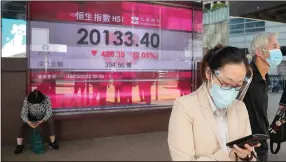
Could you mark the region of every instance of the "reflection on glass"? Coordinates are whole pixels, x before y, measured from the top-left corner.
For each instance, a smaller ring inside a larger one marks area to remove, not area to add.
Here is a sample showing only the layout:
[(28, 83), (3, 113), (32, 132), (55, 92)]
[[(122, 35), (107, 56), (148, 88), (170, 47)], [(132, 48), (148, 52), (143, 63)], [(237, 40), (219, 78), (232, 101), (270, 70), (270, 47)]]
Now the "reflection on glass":
[(120, 94), (120, 103), (123, 104), (127, 105), (128, 104), (132, 104), (132, 90), (134, 83), (133, 84), (134, 80), (134, 73), (132, 72), (122, 72), (122, 79), (125, 81), (123, 81), (121, 86), (120, 89), (121, 93)]
[(157, 76), (155, 72), (138, 72), (137, 75), (136, 79), (138, 79), (138, 86), (139, 90), (140, 102), (146, 102), (147, 104), (151, 104), (151, 88), (157, 78), (155, 77)]
[[(73, 109), (84, 110), (88, 109), (97, 110), (113, 109), (114, 106), (118, 108), (124, 109), (131, 105), (136, 106), (144, 106), (172, 105), (173, 102), (177, 97), (191, 93), (191, 71), (168, 71), (163, 73), (159, 72), (135, 72), (131, 71), (127, 72), (94, 72), (90, 73), (82, 72), (61, 72), (51, 71), (46, 73), (44, 72), (39, 73), (33, 72), (32, 77), (33, 82), (32, 89), (36, 88), (51, 98), (52, 104), (55, 111), (61, 111), (63, 108), (73, 110)], [(89, 77), (87, 76), (93, 76), (93, 79), (84, 79)]]
[[(85, 95), (86, 85), (86, 81), (84, 79), (80, 78), (76, 78), (74, 81), (74, 89), (72, 103), (74, 103), (74, 101), (78, 101), (76, 103), (80, 102), (78, 103), (81, 105), (85, 105)], [(72, 73), (73, 75), (77, 75), (77, 73)], [(80, 95), (78, 95), (78, 93), (80, 90)]]
[(116, 105), (119, 101), (119, 98), (121, 98), (120, 96), (122, 92), (121, 93), (122, 81), (119, 80), (122, 80), (121, 72), (114, 72), (113, 75), (113, 80), (114, 92), (115, 90), (114, 95), (114, 101)]
[(191, 93), (191, 71), (181, 71), (179, 72), (179, 76), (178, 85), (177, 85), (179, 92), (180, 90), (180, 96), (186, 95)]

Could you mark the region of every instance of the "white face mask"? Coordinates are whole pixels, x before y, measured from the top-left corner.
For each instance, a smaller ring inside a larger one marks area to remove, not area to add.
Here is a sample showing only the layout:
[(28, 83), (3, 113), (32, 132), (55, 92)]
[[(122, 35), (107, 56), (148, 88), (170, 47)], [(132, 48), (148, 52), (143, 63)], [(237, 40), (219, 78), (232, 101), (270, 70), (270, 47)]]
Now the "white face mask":
[(275, 50), (271, 50), (269, 51), (270, 57), (266, 59), (267, 62), (271, 68), (275, 68), (276, 67), (281, 63), (282, 59), (282, 53), (280, 49), (273, 49)]
[(223, 89), (218, 85), (214, 83), (213, 82), (212, 87), (210, 90), (210, 94), (216, 107), (219, 109), (227, 108), (228, 106), (232, 104), (232, 103), (238, 95), (239, 91), (235, 90), (235, 88), (227, 89), (229, 90)]
[[(239, 90), (235, 90), (235, 88), (225, 89), (221, 88), (219, 85), (212, 82), (208, 85), (208, 87), (212, 86), (209, 91), (214, 103), (218, 109), (226, 108), (230, 105), (232, 104), (235, 99), (242, 101), (247, 91), (252, 80), (252, 70), (250, 76), (245, 77), (245, 79), (241, 89)], [(211, 76), (211, 80), (213, 80), (212, 78), (212, 74)]]
[[(227, 89), (223, 89), (220, 85), (217, 84), (212, 81), (211, 84), (211, 88), (209, 90), (210, 96), (211, 96), (214, 103), (216, 107), (216, 108), (221, 109), (227, 108), (228, 106), (232, 104), (232, 103), (236, 98), (239, 92), (234, 88)], [(211, 81), (212, 79), (212, 74), (211, 76)]]

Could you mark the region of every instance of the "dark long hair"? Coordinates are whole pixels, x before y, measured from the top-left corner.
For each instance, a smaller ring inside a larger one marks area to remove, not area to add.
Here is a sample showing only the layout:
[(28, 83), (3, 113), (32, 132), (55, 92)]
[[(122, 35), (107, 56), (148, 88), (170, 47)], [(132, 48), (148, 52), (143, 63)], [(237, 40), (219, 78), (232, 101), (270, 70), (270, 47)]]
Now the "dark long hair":
[(226, 65), (227, 64), (237, 64), (242, 63), (245, 65), (247, 72), (247, 74), (249, 74), (250, 68), (248, 60), (244, 53), (240, 52), (239, 48), (228, 46), (225, 47), (215, 48), (214, 49), (209, 51), (205, 56), (202, 61), (201, 72), (203, 81), (207, 80), (206, 79), (205, 72), (207, 67), (208, 67), (212, 70), (216, 70)]
[(222, 46), (224, 45), (218, 44), (214, 47), (214, 48), (209, 50), (203, 58), (201, 62), (200, 69), (200, 71), (201, 77), (203, 81), (207, 80), (205, 74), (206, 69), (209, 65), (208, 66), (209, 62), (210, 59), (214, 53), (224, 47)]
[(33, 91), (29, 93), (29, 95), (27, 97), (28, 102), (34, 104), (38, 103), (42, 103), (46, 98), (46, 97), (43, 93), (36, 89), (36, 90)]

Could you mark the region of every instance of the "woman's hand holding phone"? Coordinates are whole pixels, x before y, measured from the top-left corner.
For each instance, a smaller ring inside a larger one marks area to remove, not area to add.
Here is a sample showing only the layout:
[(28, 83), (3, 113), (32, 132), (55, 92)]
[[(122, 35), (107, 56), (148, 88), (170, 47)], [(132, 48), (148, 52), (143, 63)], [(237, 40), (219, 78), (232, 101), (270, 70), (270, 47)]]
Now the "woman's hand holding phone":
[(251, 155), (255, 147), (260, 147), (261, 145), (259, 142), (258, 144), (252, 147), (248, 144), (245, 144), (244, 147), (245, 147), (244, 149), (239, 147), (235, 144), (234, 144), (232, 149), (234, 152), (238, 157), (238, 158), (243, 159), (251, 158)]

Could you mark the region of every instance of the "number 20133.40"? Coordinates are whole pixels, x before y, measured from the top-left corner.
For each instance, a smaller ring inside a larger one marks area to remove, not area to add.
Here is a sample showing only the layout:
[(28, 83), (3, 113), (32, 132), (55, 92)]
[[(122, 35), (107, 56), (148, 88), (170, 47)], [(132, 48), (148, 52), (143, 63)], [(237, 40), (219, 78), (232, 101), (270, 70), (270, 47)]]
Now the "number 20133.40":
[[(137, 44), (134, 40), (134, 36), (135, 34), (129, 31), (125, 32), (117, 31), (111, 32), (108, 30), (104, 30), (101, 34), (99, 30), (95, 29), (91, 29), (90, 31), (84, 28), (80, 28), (79, 30), (78, 28), (77, 34), (81, 35), (80, 39), (77, 42), (77, 44), (82, 45), (87, 45), (89, 44), (96, 45), (100, 44), (102, 37), (105, 39), (105, 45), (110, 45), (110, 43), (116, 46), (120, 46), (124, 45), (128, 47), (130, 47), (134, 46), (139, 47), (139, 45), (143, 45), (146, 47), (158, 48), (160, 43), (160, 38), (158, 34), (154, 33), (150, 34), (146, 32)], [(110, 40), (110, 36), (112, 36), (114, 40), (110, 41)]]

